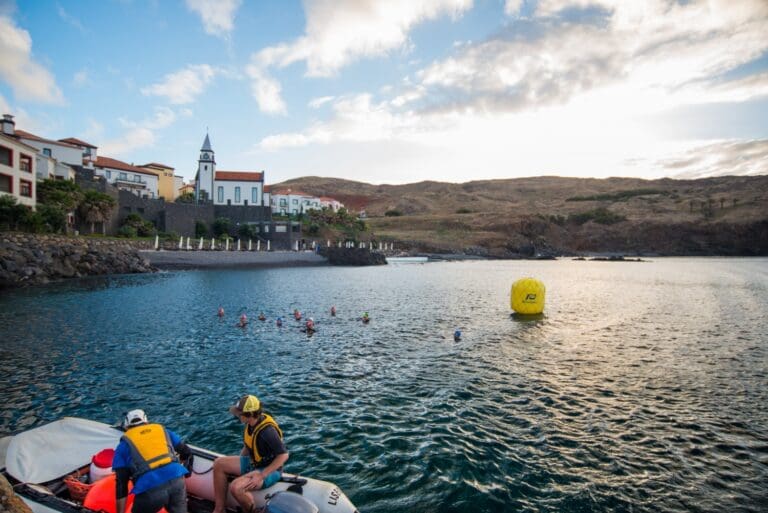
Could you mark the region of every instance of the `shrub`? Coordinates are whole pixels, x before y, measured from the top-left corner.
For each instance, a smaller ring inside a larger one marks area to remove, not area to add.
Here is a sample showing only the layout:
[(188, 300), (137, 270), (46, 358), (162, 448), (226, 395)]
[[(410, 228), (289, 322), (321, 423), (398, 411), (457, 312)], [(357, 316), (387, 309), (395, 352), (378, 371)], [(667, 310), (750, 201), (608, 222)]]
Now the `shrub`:
[(568, 221), (574, 224), (581, 225), (589, 221), (592, 221), (599, 224), (610, 225), (626, 220), (624, 216), (614, 213), (605, 208), (599, 208), (592, 210), (576, 214), (572, 214), (568, 217)]
[(205, 222), (199, 220), (195, 220), (195, 237), (197, 238), (206, 237), (208, 233), (208, 227)]
[(212, 226), (213, 231), (216, 237), (220, 237), (225, 234), (228, 235), (231, 228), (231, 219), (224, 217), (216, 218)]
[(127, 225), (123, 225), (118, 231), (118, 236), (120, 237), (133, 238), (137, 236), (137, 231), (133, 226)]
[(183, 194), (182, 194), (175, 199), (174, 202), (179, 203), (195, 203), (195, 197), (194, 193), (188, 192)]
[(238, 235), (241, 239), (246, 239), (253, 238), (254, 234), (254, 227), (250, 224), (244, 223), (239, 226), (237, 231)]

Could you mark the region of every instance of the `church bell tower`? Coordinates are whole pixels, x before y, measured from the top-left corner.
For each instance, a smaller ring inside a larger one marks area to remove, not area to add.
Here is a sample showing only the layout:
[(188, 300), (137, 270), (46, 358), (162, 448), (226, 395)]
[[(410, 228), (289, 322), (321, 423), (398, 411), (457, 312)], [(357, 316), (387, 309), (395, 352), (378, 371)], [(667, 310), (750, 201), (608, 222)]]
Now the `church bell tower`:
[(196, 198), (199, 202), (201, 200), (214, 201), (214, 195), (215, 191), (214, 186), (215, 168), (216, 164), (214, 151), (212, 150), (210, 140), (208, 134), (206, 134), (204, 142), (200, 151), (200, 156), (198, 161), (198, 165), (196, 189)]

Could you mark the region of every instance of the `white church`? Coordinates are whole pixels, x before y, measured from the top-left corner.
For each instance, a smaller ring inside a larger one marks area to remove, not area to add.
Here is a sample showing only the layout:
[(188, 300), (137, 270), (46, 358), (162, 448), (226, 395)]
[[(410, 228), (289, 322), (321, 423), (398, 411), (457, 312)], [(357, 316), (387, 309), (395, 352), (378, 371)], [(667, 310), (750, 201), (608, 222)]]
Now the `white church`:
[(270, 206), (269, 193), (265, 191), (264, 182), (264, 172), (236, 171), (224, 171), (216, 169), (215, 153), (212, 148), (208, 134), (206, 134), (198, 162), (198, 168), (195, 178), (195, 198), (199, 201), (212, 201), (214, 205), (253, 206)]

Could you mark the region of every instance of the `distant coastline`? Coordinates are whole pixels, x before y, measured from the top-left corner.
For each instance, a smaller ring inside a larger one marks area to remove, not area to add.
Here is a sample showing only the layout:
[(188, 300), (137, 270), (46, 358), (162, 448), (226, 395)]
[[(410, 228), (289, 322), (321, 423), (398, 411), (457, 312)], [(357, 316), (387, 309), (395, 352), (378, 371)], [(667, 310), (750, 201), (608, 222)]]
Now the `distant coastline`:
[(250, 252), (246, 251), (165, 251), (143, 250), (138, 253), (156, 268), (172, 270), (226, 268), (294, 267), (305, 266), (318, 266), (329, 265), (327, 259), (310, 251), (297, 252), (289, 251)]

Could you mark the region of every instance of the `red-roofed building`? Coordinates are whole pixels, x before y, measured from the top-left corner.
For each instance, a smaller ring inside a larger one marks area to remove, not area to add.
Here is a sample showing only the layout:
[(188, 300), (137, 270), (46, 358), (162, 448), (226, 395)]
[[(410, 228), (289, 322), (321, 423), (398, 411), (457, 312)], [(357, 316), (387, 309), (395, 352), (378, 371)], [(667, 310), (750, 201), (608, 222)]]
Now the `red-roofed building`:
[(284, 215), (295, 215), (305, 213), (312, 209), (319, 210), (322, 208), (320, 198), (304, 192), (290, 189), (273, 190), (270, 195), (270, 203), (273, 213)]
[(146, 169), (114, 159), (106, 157), (98, 157), (94, 163), (94, 171), (96, 175), (103, 176), (107, 182), (122, 190), (127, 190), (138, 196), (153, 199), (158, 198), (158, 175)]
[(339, 209), (344, 207), (344, 204), (333, 198), (329, 197), (320, 197), (320, 201), (321, 207), (325, 207), (337, 212)]

